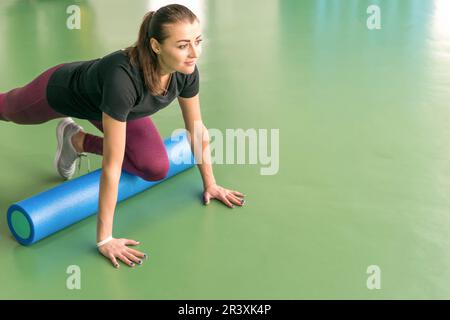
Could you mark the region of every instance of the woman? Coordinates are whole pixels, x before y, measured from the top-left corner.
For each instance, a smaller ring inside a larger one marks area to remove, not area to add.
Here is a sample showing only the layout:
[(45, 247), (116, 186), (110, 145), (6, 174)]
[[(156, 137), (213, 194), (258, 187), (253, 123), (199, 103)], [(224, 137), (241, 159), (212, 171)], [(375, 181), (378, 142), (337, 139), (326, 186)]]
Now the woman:
[[(45, 71), (29, 84), (0, 95), (0, 119), (20, 124), (38, 124), (57, 118), (62, 118), (57, 127), (58, 148), (55, 157), (55, 165), (59, 174), (67, 180), (73, 176), (77, 160), (87, 153), (102, 155), (102, 169), (99, 192), (99, 207), (97, 225), (97, 245), (99, 252), (109, 259), (115, 267), (119, 267), (117, 258), (133, 268), (136, 263), (142, 264), (142, 259), (147, 255), (128, 246), (140, 244), (134, 240), (112, 237), (114, 209), (117, 201), (118, 185), (122, 169), (149, 181), (161, 180), (167, 175), (169, 164), (162, 138), (149, 116), (165, 107), (177, 97), (181, 108), (186, 128), (190, 135), (191, 145), (202, 143), (203, 152), (198, 165), (203, 181), (205, 205), (215, 198), (221, 201), (231, 208), (235, 205), (243, 205), (245, 197), (242, 193), (224, 188), (216, 184), (211, 165), (208, 142), (202, 142), (202, 133), (194, 136), (194, 123), (201, 120), (199, 100), (199, 75), (196, 62), (201, 52), (201, 37), (199, 19), (187, 8), (180, 5), (169, 5), (146, 14), (140, 28), (138, 41), (132, 46), (112, 53), (100, 59), (58, 65)], [(86, 133), (70, 117), (87, 119), (105, 134), (103, 138)]]

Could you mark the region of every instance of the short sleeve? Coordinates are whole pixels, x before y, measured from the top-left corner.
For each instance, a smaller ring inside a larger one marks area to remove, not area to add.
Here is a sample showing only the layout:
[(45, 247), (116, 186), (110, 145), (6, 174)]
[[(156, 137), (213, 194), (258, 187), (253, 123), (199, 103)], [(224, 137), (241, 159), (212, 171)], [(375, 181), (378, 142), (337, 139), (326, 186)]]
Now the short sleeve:
[(189, 98), (193, 97), (198, 94), (199, 90), (199, 72), (196, 64), (193, 74), (192, 73), (186, 76), (186, 80), (185, 81), (184, 86), (179, 95), (180, 97), (185, 98)]
[(110, 68), (108, 66), (103, 75), (102, 98), (101, 104), (99, 108), (108, 115), (117, 120), (122, 122), (126, 122), (129, 113), (137, 100), (137, 92), (129, 75), (125, 69), (121, 65), (117, 65)]

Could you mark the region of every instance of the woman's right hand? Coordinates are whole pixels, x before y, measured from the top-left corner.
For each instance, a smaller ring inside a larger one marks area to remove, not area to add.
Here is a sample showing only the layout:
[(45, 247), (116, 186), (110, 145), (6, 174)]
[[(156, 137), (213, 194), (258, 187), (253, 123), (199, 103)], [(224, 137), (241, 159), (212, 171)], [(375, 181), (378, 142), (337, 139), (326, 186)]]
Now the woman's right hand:
[(119, 259), (129, 266), (134, 267), (136, 263), (140, 264), (144, 263), (142, 259), (148, 259), (146, 254), (128, 247), (128, 245), (139, 245), (140, 243), (134, 240), (126, 239), (119, 239), (114, 238), (97, 248), (100, 252), (102, 254), (111, 261), (114, 267), (119, 268), (120, 266), (117, 261), (117, 257)]

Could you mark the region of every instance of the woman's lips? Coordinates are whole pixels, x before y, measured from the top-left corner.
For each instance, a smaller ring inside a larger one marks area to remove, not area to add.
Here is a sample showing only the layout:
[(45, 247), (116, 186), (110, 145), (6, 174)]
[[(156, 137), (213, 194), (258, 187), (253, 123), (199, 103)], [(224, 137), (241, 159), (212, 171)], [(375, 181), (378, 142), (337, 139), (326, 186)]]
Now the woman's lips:
[(190, 66), (194, 65), (196, 61), (193, 61), (189, 62), (185, 62), (186, 65)]

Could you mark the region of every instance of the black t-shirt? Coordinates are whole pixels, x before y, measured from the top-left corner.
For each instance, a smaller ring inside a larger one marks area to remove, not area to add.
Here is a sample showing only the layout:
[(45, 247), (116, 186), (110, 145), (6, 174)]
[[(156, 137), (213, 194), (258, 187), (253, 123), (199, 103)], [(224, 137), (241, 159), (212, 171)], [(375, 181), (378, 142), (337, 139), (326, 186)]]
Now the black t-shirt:
[(47, 98), (50, 106), (58, 112), (68, 116), (84, 119), (101, 121), (103, 111), (115, 119), (123, 122), (147, 116), (156, 112), (167, 106), (177, 97), (189, 98), (195, 96), (199, 91), (199, 73), (196, 65), (193, 73), (189, 74), (173, 72), (168, 89), (164, 96), (153, 96), (147, 89), (141, 71), (130, 63), (129, 59), (124, 50), (118, 50), (102, 58), (86, 61), (67, 63), (52, 74), (47, 85)]

